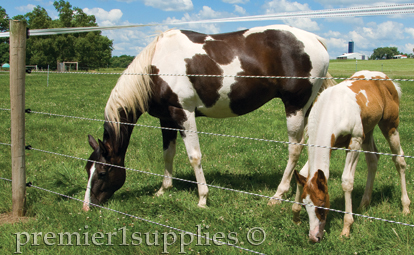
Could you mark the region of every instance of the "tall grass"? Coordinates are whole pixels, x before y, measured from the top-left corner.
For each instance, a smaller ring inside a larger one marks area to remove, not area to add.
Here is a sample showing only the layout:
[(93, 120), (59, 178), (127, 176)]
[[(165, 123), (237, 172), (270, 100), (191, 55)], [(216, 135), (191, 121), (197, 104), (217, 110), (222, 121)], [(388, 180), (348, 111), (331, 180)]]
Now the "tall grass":
[[(356, 217), (349, 239), (339, 238), (343, 222), (343, 214), (331, 212), (328, 216), (325, 239), (319, 244), (311, 244), (306, 240), (309, 226), (306, 211), (301, 213), (302, 225), (296, 226), (291, 219), (291, 204), (285, 203), (271, 207), (267, 206), (267, 199), (218, 189), (210, 188), (207, 209), (197, 208), (198, 194), (196, 185), (174, 180), (174, 187), (160, 198), (153, 195), (161, 184), (162, 178), (135, 172), (128, 170), (126, 183), (110, 200), (105, 206), (153, 221), (195, 233), (199, 229), (203, 235), (208, 232), (211, 238), (217, 232), (225, 233), (224, 241), (235, 242), (227, 238), (230, 233), (237, 233), (237, 245), (268, 254), (294, 253), (309, 254), (395, 254), (413, 254), (414, 228)], [(162, 234), (170, 229), (135, 219), (103, 209), (95, 209), (89, 212), (83, 212), (81, 203), (33, 188), (27, 188), (27, 211), (28, 221), (14, 224), (0, 224), (0, 249), (5, 255), (16, 252), (17, 233), (62, 232), (97, 233), (119, 232), (112, 240), (113, 245), (107, 245), (107, 239), (101, 239), (102, 245), (59, 245), (55, 238), (55, 245), (48, 245), (39, 237), (38, 245), (33, 245), (33, 238), (20, 250), (25, 254), (116, 254), (159, 254), (163, 252)], [(202, 162), (207, 182), (216, 185), (270, 196), (274, 194), (281, 178), (288, 158), (287, 145), (199, 134), (203, 157)], [(26, 76), (26, 107), (36, 111), (103, 119), (103, 112), (107, 98), (117, 79), (117, 75), (54, 74), (50, 76), (49, 85), (44, 74), (33, 73)], [(36, 114), (26, 114), (26, 143), (35, 148), (88, 159), (91, 149), (87, 142), (87, 133), (102, 139), (102, 122), (89, 121)], [(84, 169), (85, 162), (35, 151), (26, 151), (27, 180), (38, 186), (83, 200), (88, 176)], [(414, 222), (413, 214), (403, 217), (401, 210), (399, 178), (391, 158), (383, 155), (379, 162), (371, 206), (361, 211), (356, 210), (365, 187), (366, 173), (365, 161), (362, 154), (357, 169), (353, 194), (354, 211), (367, 215), (410, 223)], [(198, 131), (287, 141), (285, 114), (281, 101), (276, 99), (251, 114), (231, 119), (216, 119), (198, 118)], [(159, 129), (136, 127), (133, 133), (126, 160), (127, 167), (162, 174), (163, 164), (161, 133)], [(403, 93), (400, 112), (400, 133), (405, 155), (414, 155), (412, 132), (414, 103), (414, 88), (412, 82), (401, 82)], [(343, 152), (333, 152), (329, 185), (332, 208), (344, 210), (344, 202), (341, 184), (341, 177), (345, 156)], [(191, 244), (183, 248), (187, 254), (238, 254), (247, 252), (224, 245), (206, 245), (205, 239), (198, 245), (196, 237)], [(195, 181), (194, 173), (188, 161), (183, 143), (179, 138), (174, 166), (174, 176)], [(11, 184), (0, 179), (0, 213), (11, 212)], [(10, 147), (0, 145), (0, 177), (11, 178)], [(10, 143), (10, 112), (0, 110), (0, 142)], [(0, 108), (10, 108), (8, 75), (0, 73)], [(250, 229), (260, 226), (266, 233), (266, 240), (258, 246), (250, 244), (246, 237)], [(407, 177), (409, 197), (413, 199), (414, 176), (411, 172), (412, 159), (407, 159)], [(333, 61), (330, 71), (334, 76), (349, 75), (343, 66), (349, 63)], [(390, 152), (385, 140), (377, 129), (375, 139), (380, 152)], [(158, 120), (147, 115), (139, 119), (138, 124), (158, 126)], [(132, 245), (131, 235), (134, 231), (142, 234), (143, 244), (136, 246)], [(149, 242), (153, 243), (156, 230), (159, 235), (160, 244), (145, 245), (145, 233), (151, 233)], [(170, 254), (179, 254), (180, 246), (178, 241), (167, 249)], [(292, 188), (285, 196), (293, 201), (296, 184), (292, 180)], [(122, 227), (126, 229), (128, 246), (122, 246)], [(298, 170), (306, 161), (306, 149), (299, 161)], [(410, 76), (408, 72), (395, 76)]]

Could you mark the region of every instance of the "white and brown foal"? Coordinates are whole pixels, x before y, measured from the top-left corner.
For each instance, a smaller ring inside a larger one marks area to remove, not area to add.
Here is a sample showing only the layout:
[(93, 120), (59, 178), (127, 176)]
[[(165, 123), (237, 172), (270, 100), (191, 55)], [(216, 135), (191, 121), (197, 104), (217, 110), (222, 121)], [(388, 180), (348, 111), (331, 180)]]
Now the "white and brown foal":
[[(373, 136), (374, 127), (378, 125), (389, 145), (393, 154), (403, 155), (398, 131), (399, 119), (399, 103), (401, 95), (400, 87), (391, 81), (377, 80), (346, 80), (337, 85), (326, 90), (321, 93), (309, 115), (308, 132), (308, 144), (336, 147), (345, 147), (352, 150), (363, 150), (377, 152)], [(295, 174), (298, 184), (298, 192), (296, 196), (296, 201), (305, 203), (310, 225), (309, 237), (311, 241), (317, 242), (322, 239), (328, 211), (323, 209), (315, 208), (314, 206), (329, 208), (328, 180), (331, 149), (316, 147), (309, 147), (309, 157), (308, 161), (299, 174), (295, 170)], [(353, 189), (354, 176), (360, 152), (347, 151), (346, 161), (342, 177), (342, 186), (345, 197), (345, 212), (352, 212), (351, 193)], [(367, 153), (365, 155), (368, 168), (368, 176), (365, 191), (360, 206), (367, 206), (370, 202), (379, 155)], [(400, 177), (401, 185), (403, 213), (408, 215), (410, 202), (407, 193), (405, 175), (406, 164), (403, 157), (394, 156), (393, 160)], [(389, 79), (386, 75), (380, 72), (364, 71), (359, 71), (350, 78), (373, 79)], [(354, 220), (352, 214), (344, 214), (344, 225), (341, 235), (348, 237), (350, 233), (350, 228)], [(298, 221), (301, 205), (293, 205), (294, 219)]]

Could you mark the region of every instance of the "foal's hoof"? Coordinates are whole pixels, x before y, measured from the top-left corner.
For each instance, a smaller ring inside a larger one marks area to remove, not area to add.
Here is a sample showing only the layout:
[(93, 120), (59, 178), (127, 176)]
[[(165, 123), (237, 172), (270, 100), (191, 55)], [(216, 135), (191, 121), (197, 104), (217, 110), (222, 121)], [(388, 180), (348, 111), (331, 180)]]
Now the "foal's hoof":
[(404, 208), (403, 211), (404, 216), (405, 215), (409, 215), (410, 213), (410, 212), (409, 208)]
[(209, 207), (205, 204), (198, 204), (199, 209), (200, 208), (206, 209)]
[(268, 206), (272, 206), (281, 204), (281, 201), (273, 197), (273, 198), (270, 199), (268, 203)]
[(160, 190), (155, 193), (155, 196), (160, 197), (158, 196), (162, 196), (165, 192), (165, 191), (160, 189)]

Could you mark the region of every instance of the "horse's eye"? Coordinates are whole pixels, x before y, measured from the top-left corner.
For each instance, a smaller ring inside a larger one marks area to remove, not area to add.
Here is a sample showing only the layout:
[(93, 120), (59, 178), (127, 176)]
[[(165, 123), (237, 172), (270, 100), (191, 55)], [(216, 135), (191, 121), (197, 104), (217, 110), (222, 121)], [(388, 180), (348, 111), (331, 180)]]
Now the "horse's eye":
[(99, 172), (98, 174), (98, 178), (101, 179), (105, 178), (106, 174), (106, 172)]

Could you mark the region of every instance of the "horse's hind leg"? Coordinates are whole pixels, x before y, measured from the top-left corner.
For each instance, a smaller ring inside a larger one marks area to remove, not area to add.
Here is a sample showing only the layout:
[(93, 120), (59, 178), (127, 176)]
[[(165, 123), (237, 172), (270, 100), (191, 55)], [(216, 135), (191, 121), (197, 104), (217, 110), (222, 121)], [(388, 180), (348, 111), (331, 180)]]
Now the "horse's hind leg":
[(176, 153), (176, 145), (177, 131), (173, 130), (163, 129), (166, 128), (177, 128), (176, 124), (172, 122), (162, 121), (161, 119), (162, 135), (163, 139), (164, 161), (165, 168), (164, 173), (164, 178), (161, 187), (156, 194), (158, 196), (162, 195), (165, 191), (169, 189), (173, 186), (172, 182), (173, 160)]
[[(371, 200), (373, 185), (377, 169), (377, 164), (379, 159), (379, 155), (378, 154), (366, 153), (365, 156), (367, 164), (368, 172), (367, 176), (367, 180), (364, 194), (361, 201), (359, 208), (361, 209), (369, 205)], [(374, 141), (373, 135), (373, 131), (371, 131), (368, 135), (367, 133), (365, 140), (362, 145), (362, 149), (366, 151), (378, 152), (377, 148)]]
[[(407, 193), (406, 184), (405, 173), (406, 167), (406, 163), (403, 157), (393, 156), (392, 158), (394, 162), (400, 177), (401, 185), (401, 198), (403, 209), (403, 214), (409, 214), (410, 212), (409, 208), (410, 204), (410, 200)], [(392, 130), (388, 130), (384, 127), (387, 125), (380, 125), (381, 130), (388, 142), (390, 146), (392, 153), (399, 155), (405, 155), (401, 147), (400, 142), (399, 134), (398, 130), (394, 127)]]
[(303, 111), (300, 110), (295, 113), (297, 114), (287, 117), (287, 126), (290, 145), (289, 143), (289, 158), (287, 166), (285, 170), (281, 181), (277, 189), (276, 193), (273, 197), (268, 203), (268, 205), (280, 204), (280, 200), (285, 192), (289, 191), (290, 186), (290, 182), (293, 175), (293, 171), (298, 161), (301, 152), (304, 146), (293, 143), (304, 143), (303, 130), (304, 132), (304, 124), (305, 120)]
[(183, 124), (184, 129), (191, 132), (181, 132), (182, 137), (187, 151), (188, 157), (193, 168), (195, 173), (198, 188), (199, 196), (199, 200), (198, 207), (206, 207), (207, 197), (208, 193), (208, 189), (203, 171), (201, 164), (201, 154), (198, 135), (196, 132), (197, 130), (195, 119), (195, 112), (190, 112), (185, 110), (186, 115), (187, 119)]

